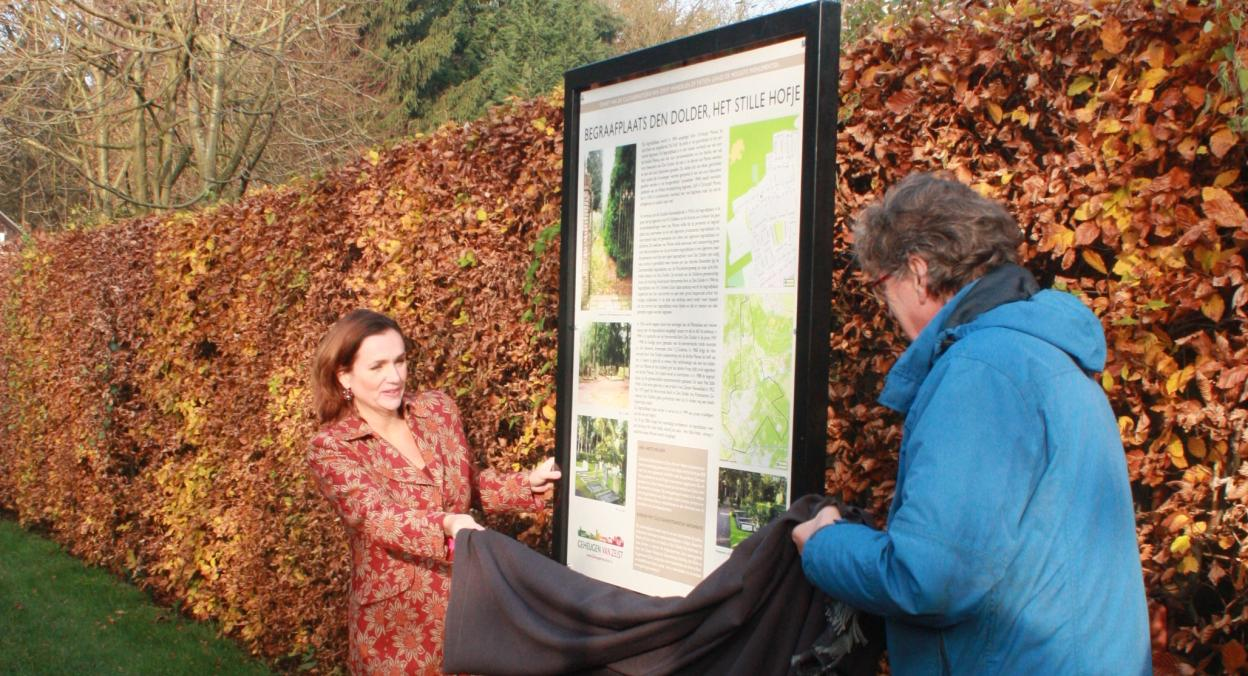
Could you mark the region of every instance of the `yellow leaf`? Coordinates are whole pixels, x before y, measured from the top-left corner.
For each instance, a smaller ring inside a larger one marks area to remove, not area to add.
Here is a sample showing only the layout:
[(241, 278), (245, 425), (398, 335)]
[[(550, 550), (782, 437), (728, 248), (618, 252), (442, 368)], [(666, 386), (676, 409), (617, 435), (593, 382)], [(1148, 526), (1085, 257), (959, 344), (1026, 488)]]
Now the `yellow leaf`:
[(1156, 141), (1149, 125), (1143, 125), (1130, 135), (1130, 140), (1143, 150), (1150, 150), (1156, 146)]
[(476, 213), (476, 218), (480, 221), (484, 222), (484, 221), (488, 220), (488, 214), (483, 208), (479, 208)]
[(1178, 437), (1174, 437), (1166, 446), (1167, 453), (1173, 465), (1181, 470), (1185, 468), (1189, 465), (1184, 454), (1184, 450), (1182, 442)]
[(1165, 390), (1167, 394), (1173, 395), (1180, 388), (1180, 380), (1183, 372), (1177, 370), (1168, 377), (1165, 386)]
[(1095, 84), (1095, 80), (1091, 77), (1087, 75), (1080, 75), (1068, 86), (1067, 93), (1068, 96), (1076, 96), (1085, 92)]
[(1201, 484), (1209, 481), (1212, 475), (1209, 469), (1202, 465), (1197, 465), (1183, 472), (1182, 481), (1194, 484)]
[(1121, 122), (1114, 118), (1107, 118), (1100, 121), (1096, 128), (1096, 134), (1115, 134), (1120, 132), (1123, 128)]
[(1188, 515), (1179, 513), (1167, 521), (1169, 521), (1168, 528), (1170, 532), (1177, 532), (1190, 521), (1190, 517)]
[(370, 164), (376, 165), (380, 159), (380, 153), (376, 150), (369, 150), (366, 157)]
[(1194, 573), (1198, 571), (1199, 567), (1197, 560), (1189, 554), (1182, 559), (1177, 569), (1179, 573), (1183, 574), (1190, 573)]
[(1177, 361), (1168, 354), (1160, 353), (1156, 357), (1156, 362), (1155, 367), (1158, 373), (1162, 375), (1169, 375), (1180, 370)]
[(996, 103), (990, 101), (986, 103), (988, 112), (994, 123), (1000, 123), (1004, 114), (1002, 108)]
[(1169, 550), (1173, 553), (1180, 554), (1187, 552), (1190, 548), (1190, 537), (1187, 535), (1180, 535), (1174, 539)]
[(1053, 235), (1053, 240), (1055, 244), (1060, 250), (1064, 250), (1074, 245), (1076, 235), (1075, 231), (1064, 227), (1060, 227)]
[(1238, 178), (1240, 173), (1240, 169), (1231, 169), (1218, 174), (1214, 181), (1214, 188), (1225, 188), (1228, 186), (1233, 184)]
[(1125, 278), (1131, 275), (1139, 261), (1135, 254), (1131, 254), (1126, 256), (1120, 256), (1116, 261), (1112, 270), (1115, 275)]
[(556, 415), (556, 410), (548, 404), (547, 404), (542, 407), (542, 413), (544, 417), (548, 420), (554, 420)]
[(1207, 530), (1208, 526), (1207, 522), (1202, 521), (1198, 521), (1193, 523), (1191, 527), (1190, 532), (1197, 535), (1205, 533)]
[(1088, 265), (1102, 274), (1107, 274), (1107, 268), (1101, 256), (1096, 252), (1089, 249), (1084, 249), (1081, 254), (1083, 259)]
[(1140, 77), (1139, 89), (1155, 89), (1169, 74), (1167, 70), (1163, 68), (1153, 68), (1148, 70)]
[(1182, 269), (1187, 267), (1187, 260), (1184, 252), (1182, 248), (1177, 246), (1163, 247), (1157, 250), (1158, 258), (1168, 267), (1172, 269)]
[(1114, 376), (1107, 371), (1102, 373), (1101, 382), (1103, 389), (1107, 392), (1112, 392), (1114, 388)]
[(1091, 201), (1089, 200), (1080, 205), (1076, 210), (1074, 214), (1074, 218), (1079, 221), (1085, 221), (1091, 218), (1095, 215), (1094, 208)]
[(1215, 293), (1204, 300), (1201, 306), (1201, 312), (1212, 321), (1217, 322), (1222, 318), (1225, 310), (1225, 304), (1220, 294)]
[(994, 193), (992, 186), (984, 182), (977, 182), (970, 187), (982, 196), (988, 198), (992, 198)]
[(1018, 122), (1023, 125), (1027, 125), (1030, 118), (1028, 112), (1024, 109), (1020, 107), (1011, 112), (1011, 119)]

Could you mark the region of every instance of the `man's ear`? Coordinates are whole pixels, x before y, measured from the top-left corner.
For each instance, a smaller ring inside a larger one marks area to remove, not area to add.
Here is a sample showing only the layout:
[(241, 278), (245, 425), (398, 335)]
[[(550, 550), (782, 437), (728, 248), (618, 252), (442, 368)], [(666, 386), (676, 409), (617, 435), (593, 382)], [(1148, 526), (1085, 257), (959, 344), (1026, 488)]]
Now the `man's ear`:
[(915, 254), (911, 254), (907, 260), (907, 267), (910, 273), (911, 280), (916, 284), (916, 289), (919, 293), (920, 298), (933, 297), (928, 288), (928, 265), (926, 260)]

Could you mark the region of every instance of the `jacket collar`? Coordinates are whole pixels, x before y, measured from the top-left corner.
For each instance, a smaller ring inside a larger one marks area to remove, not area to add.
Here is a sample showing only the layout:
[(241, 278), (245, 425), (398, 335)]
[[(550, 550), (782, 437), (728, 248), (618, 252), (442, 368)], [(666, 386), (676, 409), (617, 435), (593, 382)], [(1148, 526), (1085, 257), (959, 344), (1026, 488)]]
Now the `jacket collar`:
[(1039, 291), (1039, 286), (1029, 271), (1015, 264), (1006, 264), (967, 284), (945, 304), (889, 371), (878, 402), (901, 413), (906, 413), (935, 362), (956, 340), (967, 332), (966, 326), (986, 312), (1007, 303), (1029, 299)]
[(942, 341), (943, 327), (948, 317), (954, 310), (957, 305), (976, 283), (973, 281), (962, 289), (946, 303), (902, 354), (890, 370), (886, 378), (884, 387), (878, 399), (879, 403), (901, 413), (907, 412), (938, 354)]
[[(342, 442), (349, 442), (377, 435), (370, 426), (353, 407), (346, 416), (330, 425), (326, 430), (329, 435)], [(428, 411), (417, 403), (418, 394), (410, 391), (405, 393), (402, 406), (405, 418), (410, 416), (421, 417), (427, 417)]]
[(970, 323), (982, 314), (1001, 305), (1016, 301), (1029, 299), (1041, 290), (1031, 272), (1016, 264), (1008, 263), (996, 268), (981, 277), (978, 283), (957, 303), (955, 308), (940, 325), (942, 329), (954, 329), (962, 325)]

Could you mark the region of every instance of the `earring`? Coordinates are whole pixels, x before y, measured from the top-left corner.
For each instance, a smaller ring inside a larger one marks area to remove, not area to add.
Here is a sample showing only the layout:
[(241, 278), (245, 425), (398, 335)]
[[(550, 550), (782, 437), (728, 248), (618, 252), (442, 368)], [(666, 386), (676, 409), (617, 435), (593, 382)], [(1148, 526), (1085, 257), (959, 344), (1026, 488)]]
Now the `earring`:
[(344, 389), (343, 396), (346, 401), (349, 402), (352, 400), (353, 396), (352, 390), (349, 387)]

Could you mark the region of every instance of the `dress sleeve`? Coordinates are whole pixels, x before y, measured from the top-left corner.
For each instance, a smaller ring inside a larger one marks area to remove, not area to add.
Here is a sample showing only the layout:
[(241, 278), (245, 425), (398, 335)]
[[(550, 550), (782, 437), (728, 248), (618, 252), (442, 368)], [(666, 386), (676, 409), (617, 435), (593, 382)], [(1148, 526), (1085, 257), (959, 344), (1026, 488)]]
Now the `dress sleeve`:
[(318, 435), (311, 443), (308, 458), (309, 468), (320, 490), (347, 526), (363, 532), (369, 540), (383, 545), (386, 549), (419, 557), (446, 560), (448, 555), (443, 526), (445, 512), (421, 510), (396, 506), (360, 463), (342, 451), (339, 441), (324, 435)]
[(444, 394), (440, 393), (444, 400), (444, 409), (447, 415), (447, 424), (452, 433), (453, 440), (461, 452), (457, 454), (468, 466), (472, 492), (472, 502), (488, 513), (509, 512), (528, 512), (539, 511), (545, 508), (545, 503), (533, 493), (529, 484), (527, 472), (501, 472), (492, 468), (479, 469), (472, 460), (459, 411), (453, 399)]

